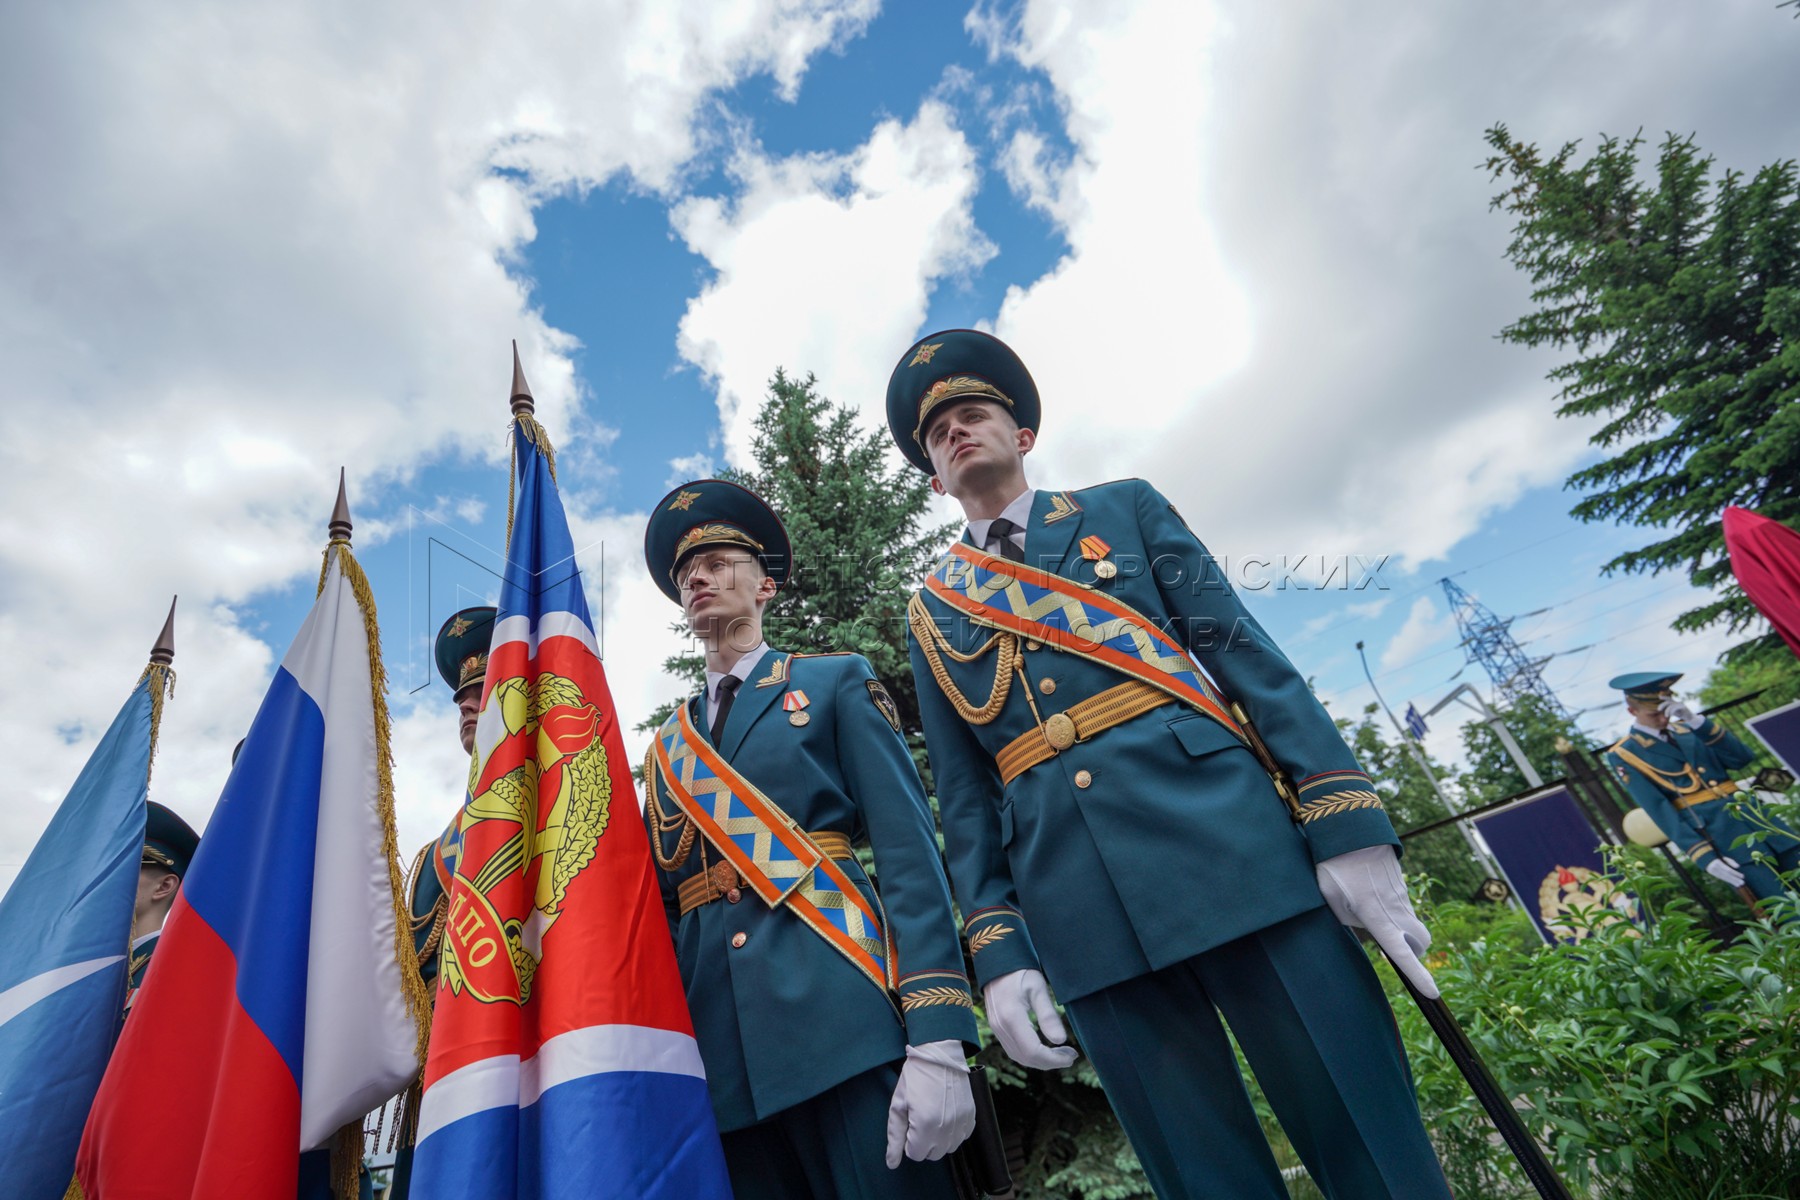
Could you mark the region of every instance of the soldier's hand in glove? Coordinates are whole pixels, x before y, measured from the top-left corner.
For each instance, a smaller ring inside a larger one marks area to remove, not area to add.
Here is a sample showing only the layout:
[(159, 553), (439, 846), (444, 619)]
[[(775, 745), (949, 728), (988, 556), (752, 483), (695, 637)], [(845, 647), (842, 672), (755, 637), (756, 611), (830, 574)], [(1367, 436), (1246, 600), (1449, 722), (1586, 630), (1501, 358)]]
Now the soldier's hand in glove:
[(1427, 997), (1438, 998), (1439, 990), (1419, 956), (1430, 946), (1430, 935), (1412, 909), (1395, 849), (1386, 844), (1361, 848), (1321, 861), (1316, 868), (1319, 887), (1332, 913), (1346, 926), (1365, 928), (1400, 971)]
[(1707, 859), (1704, 865), (1705, 870), (1726, 885), (1735, 889), (1744, 886), (1745, 878), (1737, 861), (1722, 854), (1715, 854)]
[(956, 1148), (975, 1130), (976, 1112), (963, 1045), (954, 1039), (907, 1047), (905, 1060), (890, 1106), (887, 1124), (886, 1166), (897, 1169), (904, 1157), (917, 1161), (937, 1160)]
[(1076, 1048), (1066, 1045), (1067, 1032), (1062, 1019), (1056, 1009), (1045, 977), (1038, 970), (1022, 969), (996, 977), (983, 990), (985, 1014), (990, 1027), (1009, 1057), (1020, 1066), (1046, 1070), (1068, 1067), (1077, 1057)]
[(1700, 724), (1700, 718), (1686, 704), (1679, 700), (1672, 697), (1662, 702), (1660, 706), (1661, 710), (1669, 720), (1692, 728)]

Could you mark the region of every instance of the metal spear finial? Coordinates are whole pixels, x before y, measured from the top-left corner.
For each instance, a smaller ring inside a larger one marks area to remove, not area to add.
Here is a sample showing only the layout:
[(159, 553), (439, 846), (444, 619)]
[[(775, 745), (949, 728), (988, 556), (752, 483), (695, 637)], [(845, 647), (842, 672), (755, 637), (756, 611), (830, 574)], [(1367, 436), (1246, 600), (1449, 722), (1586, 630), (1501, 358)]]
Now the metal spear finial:
[(534, 415), (535, 403), (522, 369), (516, 339), (512, 339), (513, 369), (512, 394), (510, 400), (511, 408), (515, 417)]
[(351, 538), (352, 524), (347, 498), (345, 479), (345, 469), (341, 467), (339, 486), (334, 507), (328, 528), (328, 535), (331, 541), (349, 542)]
[(155, 665), (166, 666), (170, 665), (174, 656), (174, 629), (173, 625), (177, 596), (172, 598), (171, 606), (165, 623), (154, 644), (149, 657), (150, 662)]

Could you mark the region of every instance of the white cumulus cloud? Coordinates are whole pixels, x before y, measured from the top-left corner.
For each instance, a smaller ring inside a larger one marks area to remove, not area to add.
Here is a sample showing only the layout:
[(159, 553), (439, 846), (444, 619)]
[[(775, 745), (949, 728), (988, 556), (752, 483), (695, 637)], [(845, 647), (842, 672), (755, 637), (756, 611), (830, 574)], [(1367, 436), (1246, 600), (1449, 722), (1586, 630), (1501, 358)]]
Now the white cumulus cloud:
[[(14, 796), (46, 820), (141, 667), (171, 593), (183, 593), (176, 663), (182, 682), (164, 729), (155, 792), (199, 825), (210, 811), (236, 738), (264, 688), (281, 631), (240, 628), (242, 602), (315, 571), (338, 465), (349, 465), (361, 538), (388, 528), (381, 488), (451, 456), (502, 462), (506, 338), (518, 337), (544, 420), (576, 460), (606, 437), (582, 412), (567, 336), (546, 324), (517, 269), (543, 199), (617, 179), (667, 195), (712, 135), (711, 95), (757, 74), (792, 99), (813, 56), (860, 33), (878, 0), (739, 0), (698, 6), (566, 1), (518, 9), (471, 2), (284, 6), (107, 0), (19, 9), (0, 47), (0, 359), (6, 362), (10, 398), (0, 417), (0, 649), (15, 677), (46, 682), (0, 698)], [(35, 831), (22, 819), (0, 841), (3, 885)], [(427, 744), (408, 723), (403, 748)]]
[(679, 235), (717, 274), (690, 303), (681, 323), (680, 352), (716, 384), (727, 461), (747, 465), (752, 424), (768, 381), (778, 367), (815, 373), (826, 396), (858, 408), (872, 422), (881, 422), (887, 375), (921, 321), (933, 287), (985, 263), (995, 251), (973, 222), (972, 204), (980, 179), (973, 150), (944, 103), (927, 99), (910, 121), (883, 119), (863, 144), (851, 152), (770, 158), (748, 141), (733, 155), (729, 170), (737, 190), (731, 197), (695, 196), (676, 206), (671, 217)]

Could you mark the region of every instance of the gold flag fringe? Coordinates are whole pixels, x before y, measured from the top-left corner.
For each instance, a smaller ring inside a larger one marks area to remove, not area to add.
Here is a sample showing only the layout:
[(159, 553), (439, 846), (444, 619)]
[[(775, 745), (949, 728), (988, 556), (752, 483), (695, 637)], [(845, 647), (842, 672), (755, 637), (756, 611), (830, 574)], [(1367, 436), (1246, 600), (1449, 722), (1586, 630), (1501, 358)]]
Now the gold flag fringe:
[(363, 1121), (359, 1119), (340, 1128), (331, 1138), (329, 1171), (333, 1192), (338, 1200), (355, 1200), (359, 1193), (364, 1145)]
[(85, 1200), (85, 1194), (77, 1178), (72, 1178), (65, 1193), (63, 1200)]
[(402, 992), (415, 1025), (415, 1056), (422, 1068), (425, 1060), (431, 1020), (431, 997), (419, 972), (399, 864), (390, 734), (391, 722), (386, 698), (387, 680), (381, 652), (375, 604), (368, 580), (344, 539), (333, 539), (326, 549), (319, 588), (321, 594), (334, 556), (350, 585), (364, 623), (371, 674), (376, 747), (377, 783), (377, 809), (382, 829), (382, 852), (388, 868), (394, 920), (394, 954), (400, 969)]
[[(556, 461), (555, 450), (543, 426), (531, 414), (518, 414), (513, 420), (526, 439), (538, 448), (545, 458), (552, 480), (556, 478)], [(517, 473), (517, 449), (515, 441), (513, 447), (507, 501), (507, 542), (510, 549), (514, 512), (514, 503)]]
[(147, 666), (137, 681), (141, 684), (148, 680), (151, 704), (150, 723), (150, 750), (146, 774), (146, 787), (154, 764), (165, 697), (173, 693), (176, 675), (172, 667), (152, 662)]

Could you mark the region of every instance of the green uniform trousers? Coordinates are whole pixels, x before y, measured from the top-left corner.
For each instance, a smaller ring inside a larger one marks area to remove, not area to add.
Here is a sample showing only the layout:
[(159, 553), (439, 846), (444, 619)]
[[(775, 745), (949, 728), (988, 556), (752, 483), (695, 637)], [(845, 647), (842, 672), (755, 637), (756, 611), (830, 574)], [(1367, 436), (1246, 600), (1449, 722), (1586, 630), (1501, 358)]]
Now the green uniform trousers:
[(1351, 934), (1322, 906), (1159, 970), (1066, 1003), (1066, 1009), (1160, 1200), (1285, 1200), (1288, 1194), (1255, 1116), (1219, 1017), (1222, 1012), (1285, 1131), (1318, 1187), (1333, 1200), (1449, 1200), (1450, 1193), (1419, 1114), (1409, 1069), (1392, 1015), (1368, 958)]
[(948, 1159), (931, 1162), (903, 1161), (899, 1168), (890, 1170), (885, 1163), (887, 1112), (899, 1075), (899, 1063), (892, 1063), (861, 1073), (819, 1095), (792, 1106), (754, 1125), (720, 1135), (736, 1200), (956, 1200)]
[[(1753, 851), (1750, 847), (1739, 847), (1735, 849), (1725, 849), (1724, 853), (1739, 864), (1747, 886), (1762, 900), (1770, 900), (1790, 895), (1778, 874), (1769, 867), (1754, 861), (1752, 857)], [(1759, 845), (1760, 852), (1774, 859), (1781, 874), (1788, 875), (1800, 870), (1800, 846), (1793, 846), (1778, 851), (1770, 849), (1767, 845)]]

